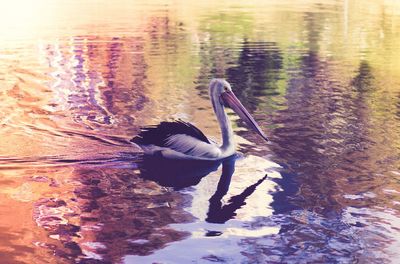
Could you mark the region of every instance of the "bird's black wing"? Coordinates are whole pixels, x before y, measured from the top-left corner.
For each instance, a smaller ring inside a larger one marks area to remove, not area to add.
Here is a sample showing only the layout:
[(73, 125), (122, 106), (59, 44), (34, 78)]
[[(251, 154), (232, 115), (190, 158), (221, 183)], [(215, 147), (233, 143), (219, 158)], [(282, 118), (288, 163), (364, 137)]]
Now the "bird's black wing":
[(172, 122), (162, 122), (158, 125), (146, 127), (142, 128), (139, 134), (130, 141), (140, 145), (154, 145), (164, 147), (167, 139), (172, 135), (183, 134), (187, 135), (202, 141), (210, 144), (210, 143), (206, 136), (197, 128), (193, 125), (187, 122), (181, 120), (177, 120)]

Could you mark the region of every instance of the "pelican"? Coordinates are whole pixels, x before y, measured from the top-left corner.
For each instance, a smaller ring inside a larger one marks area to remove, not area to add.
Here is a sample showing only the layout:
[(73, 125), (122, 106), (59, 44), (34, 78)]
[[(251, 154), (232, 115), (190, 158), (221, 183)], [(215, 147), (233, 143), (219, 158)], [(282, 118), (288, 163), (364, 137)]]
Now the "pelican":
[(235, 154), (235, 145), (232, 127), (226, 112), (225, 111), (225, 106), (229, 107), (235, 111), (246, 123), (251, 128), (268, 142), (268, 139), (254, 119), (245, 108), (234, 94), (230, 85), (225, 79), (214, 79), (210, 82), (209, 89), (209, 94), (213, 109), (220, 126), (222, 137), (222, 145), (219, 146), (208, 139), (200, 130), (190, 123), (179, 120), (171, 122), (162, 122), (158, 125), (142, 128), (139, 134), (131, 140), (142, 148), (145, 154), (152, 155), (160, 155), (166, 158), (193, 160), (220, 160)]

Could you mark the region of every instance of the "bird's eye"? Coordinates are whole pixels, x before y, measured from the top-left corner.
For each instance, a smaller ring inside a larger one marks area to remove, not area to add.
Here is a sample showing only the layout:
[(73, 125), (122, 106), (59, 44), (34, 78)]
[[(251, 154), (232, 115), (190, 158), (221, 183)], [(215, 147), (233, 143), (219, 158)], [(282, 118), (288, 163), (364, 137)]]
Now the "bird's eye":
[(228, 87), (225, 86), (224, 89), (226, 93), (229, 89), (228, 88)]

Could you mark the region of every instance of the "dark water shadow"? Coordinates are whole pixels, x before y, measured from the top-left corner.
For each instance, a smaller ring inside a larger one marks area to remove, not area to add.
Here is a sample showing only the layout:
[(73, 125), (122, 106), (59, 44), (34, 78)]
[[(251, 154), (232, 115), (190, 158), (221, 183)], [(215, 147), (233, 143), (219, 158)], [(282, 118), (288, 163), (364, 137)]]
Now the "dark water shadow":
[[(217, 170), (221, 163), (224, 163), (224, 160), (213, 161), (199, 160), (178, 160), (165, 158), (157, 155), (151, 156), (145, 154), (139, 162), (140, 175), (145, 179), (151, 180), (156, 182), (162, 186), (169, 187), (173, 187), (177, 190), (198, 184), (202, 178), (206, 176), (210, 173)], [(237, 159), (234, 155), (225, 160)]]

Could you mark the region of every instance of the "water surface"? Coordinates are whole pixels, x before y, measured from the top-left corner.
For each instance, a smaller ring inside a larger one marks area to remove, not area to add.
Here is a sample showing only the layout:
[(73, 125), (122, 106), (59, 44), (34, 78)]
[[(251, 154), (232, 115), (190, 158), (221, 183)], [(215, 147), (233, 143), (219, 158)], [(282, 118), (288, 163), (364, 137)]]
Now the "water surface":
[[(88, 1), (82, 2), (40, 0), (33, 4), (28, 1), (0, 4), (1, 10), (7, 10), (0, 20), (0, 257), (6, 263), (350, 263), (398, 263), (400, 243), (400, 81), (400, 5), (394, 1), (254, 1), (203, 1), (196, 3), (161, 1)], [(220, 141), (219, 128), (208, 99), (208, 82), (215, 77), (227, 78), (238, 97), (254, 116), (271, 140), (272, 144), (266, 144), (230, 111), (241, 157), (205, 167), (143, 160), (140, 149), (128, 141), (144, 126), (176, 118), (192, 122), (213, 140)], [(183, 179), (163, 180), (174, 175)]]

